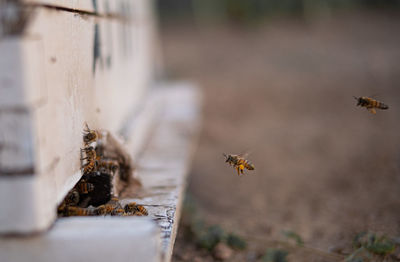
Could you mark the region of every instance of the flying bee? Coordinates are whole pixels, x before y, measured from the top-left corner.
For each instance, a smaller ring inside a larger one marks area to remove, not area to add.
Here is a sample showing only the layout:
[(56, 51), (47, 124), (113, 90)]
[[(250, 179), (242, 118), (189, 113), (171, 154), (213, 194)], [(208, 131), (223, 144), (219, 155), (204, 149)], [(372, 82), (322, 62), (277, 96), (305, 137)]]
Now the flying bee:
[(94, 185), (91, 183), (89, 183), (84, 180), (83, 180), (79, 182), (75, 187), (77, 191), (81, 194), (88, 194), (90, 192), (94, 190)]
[(125, 213), (127, 213), (133, 215), (142, 216), (146, 216), (148, 215), (148, 211), (142, 205), (138, 205), (134, 202), (132, 202), (130, 203), (125, 205), (124, 207)]
[(367, 110), (373, 114), (376, 114), (376, 112), (375, 108), (385, 110), (389, 108), (387, 105), (374, 99), (367, 97), (358, 97), (352, 96), (357, 100), (357, 104), (356, 106), (366, 107)]
[(83, 135), (83, 141), (85, 145), (86, 146), (87, 146), (93, 142), (94, 142), (100, 138), (101, 136), (101, 134), (96, 130), (92, 130), (88, 127), (87, 123), (85, 123), (85, 127)]
[(232, 166), (237, 170), (238, 175), (243, 174), (245, 173), (243, 172), (245, 168), (249, 170), (253, 170), (255, 169), (253, 164), (252, 164), (247, 160), (245, 159), (243, 155), (238, 155), (228, 154), (223, 153), (223, 154), (226, 159), (225, 163), (226, 162), (230, 164)]

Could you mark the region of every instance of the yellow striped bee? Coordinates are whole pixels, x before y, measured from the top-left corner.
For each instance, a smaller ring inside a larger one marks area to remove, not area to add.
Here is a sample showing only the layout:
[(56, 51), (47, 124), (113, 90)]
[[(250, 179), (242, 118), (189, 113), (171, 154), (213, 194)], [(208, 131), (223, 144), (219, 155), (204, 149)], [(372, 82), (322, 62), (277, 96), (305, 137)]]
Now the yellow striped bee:
[(77, 205), (80, 199), (78, 191), (76, 189), (72, 189), (71, 192), (70, 190), (64, 200), (65, 204), (70, 206), (71, 205)]
[(92, 130), (88, 127), (87, 123), (85, 123), (85, 127), (83, 135), (83, 141), (85, 146), (87, 146), (93, 142), (94, 142), (100, 138), (101, 136), (101, 135), (98, 131), (94, 130)]
[(375, 108), (385, 110), (389, 108), (387, 105), (374, 99), (367, 97), (358, 97), (352, 96), (357, 100), (357, 104), (356, 106), (366, 107), (367, 110), (373, 114), (376, 114), (376, 112)]
[[(86, 174), (95, 170), (96, 166), (96, 161), (98, 157), (97, 158), (96, 152), (94, 148), (90, 146), (91, 147), (86, 147), (83, 149), (81, 149), (81, 161), (86, 159), (86, 163), (83, 165), (82, 166), (82, 173), (85, 174)], [(85, 152), (86, 157), (84, 158), (82, 158), (82, 152)]]
[(68, 206), (65, 208), (64, 215), (67, 216), (93, 216), (97, 215), (95, 208), (85, 208), (73, 206)]
[(120, 215), (125, 212), (124, 211), (119, 201), (119, 199), (114, 197), (115, 198), (111, 198), (111, 200), (106, 203), (106, 204), (98, 206), (96, 209), (97, 214), (100, 215)]
[(89, 183), (84, 180), (83, 180), (79, 182), (75, 187), (77, 191), (81, 194), (88, 194), (90, 192), (94, 190), (94, 185), (91, 183)]
[(245, 159), (243, 155), (238, 155), (228, 154), (223, 153), (223, 154), (226, 159), (225, 163), (226, 162), (230, 164), (232, 166), (237, 170), (238, 175), (243, 174), (245, 173), (243, 172), (245, 168), (249, 170), (253, 170), (255, 169), (253, 164), (252, 164), (247, 160)]
[(59, 215), (65, 213), (67, 207), (71, 206), (75, 206), (79, 203), (80, 197), (80, 196), (77, 190), (76, 189), (72, 189), (72, 190), (68, 192), (67, 196), (65, 197), (63, 201), (59, 206), (57, 210)]
[(148, 211), (142, 205), (138, 205), (134, 202), (132, 202), (130, 203), (125, 205), (124, 209), (127, 214), (139, 216), (146, 216), (148, 215)]

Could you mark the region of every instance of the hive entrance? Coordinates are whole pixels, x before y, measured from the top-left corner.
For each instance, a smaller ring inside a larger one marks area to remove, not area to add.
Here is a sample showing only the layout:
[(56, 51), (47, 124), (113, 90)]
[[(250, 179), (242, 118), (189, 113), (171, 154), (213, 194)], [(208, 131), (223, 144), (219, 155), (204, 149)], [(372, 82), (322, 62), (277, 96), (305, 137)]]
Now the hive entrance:
[(134, 167), (128, 153), (122, 148), (121, 143), (114, 138), (107, 131), (91, 130), (86, 123), (83, 135), (83, 143), (84, 147), (80, 150), (80, 154), (82, 178), (78, 182), (68, 193), (64, 200), (59, 206), (57, 211), (59, 217), (70, 216), (120, 215), (126, 216), (133, 215), (147, 215), (147, 211), (144, 207), (133, 202), (122, 206), (118, 198), (119, 193), (128, 185), (133, 184), (140, 184), (132, 175)]

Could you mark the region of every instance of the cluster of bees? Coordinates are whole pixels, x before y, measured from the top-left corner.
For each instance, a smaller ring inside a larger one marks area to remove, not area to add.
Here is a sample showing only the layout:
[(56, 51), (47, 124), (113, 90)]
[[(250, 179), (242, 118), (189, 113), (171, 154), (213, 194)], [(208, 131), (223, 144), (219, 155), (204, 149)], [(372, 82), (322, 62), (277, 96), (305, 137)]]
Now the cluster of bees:
[[(255, 169), (254, 165), (250, 163), (251, 162), (245, 159), (247, 155), (245, 154), (236, 155), (232, 154), (227, 154), (223, 153), (224, 158), (225, 156), (225, 161), (236, 169), (239, 176), (244, 174), (244, 169), (250, 170), (254, 170)], [(388, 105), (374, 99), (367, 97), (356, 97), (354, 96), (357, 102), (356, 106), (358, 106), (365, 107), (370, 113), (375, 114), (376, 114), (376, 109), (386, 110), (389, 108)]]
[(96, 144), (101, 137), (101, 133), (96, 130), (91, 130), (86, 123), (83, 135), (83, 142), (84, 146), (80, 152), (81, 167), (82, 177), (72, 190), (70, 190), (62, 203), (58, 206), (58, 216), (84, 216), (107, 215), (130, 216), (134, 215), (139, 216), (147, 216), (148, 212), (143, 206), (132, 202), (122, 206), (118, 198), (112, 196), (112, 181), (117, 172), (120, 168), (120, 163), (115, 159), (108, 159), (104, 157), (103, 147)]

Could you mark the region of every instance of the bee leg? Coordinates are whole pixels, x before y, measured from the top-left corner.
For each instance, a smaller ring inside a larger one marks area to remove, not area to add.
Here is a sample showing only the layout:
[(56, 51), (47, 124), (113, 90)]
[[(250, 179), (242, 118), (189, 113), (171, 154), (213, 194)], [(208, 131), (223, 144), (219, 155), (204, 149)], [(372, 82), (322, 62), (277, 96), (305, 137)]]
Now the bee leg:
[(239, 169), (242, 175), (243, 173), (244, 175), (243, 171), (244, 169), (244, 165), (239, 165)]
[(238, 175), (239, 176), (240, 176), (240, 172), (239, 167), (236, 167), (236, 168)]

